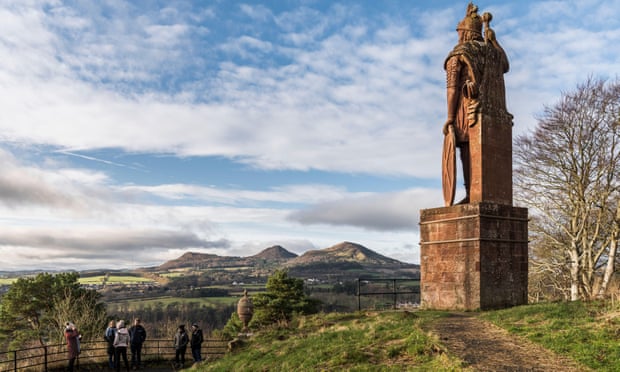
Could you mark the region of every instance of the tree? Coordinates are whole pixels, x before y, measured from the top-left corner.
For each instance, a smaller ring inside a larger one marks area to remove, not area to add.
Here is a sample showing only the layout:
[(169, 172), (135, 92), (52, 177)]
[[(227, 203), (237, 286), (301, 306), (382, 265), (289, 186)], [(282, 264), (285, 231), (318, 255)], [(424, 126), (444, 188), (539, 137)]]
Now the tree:
[(530, 225), (532, 254), (531, 277), (541, 281), (530, 286), (536, 289), (540, 283), (545, 287), (551, 286), (571, 300), (588, 299), (604, 294), (615, 271), (618, 245), (620, 186), (620, 81), (608, 83), (602, 80), (589, 79), (572, 93), (564, 94), (555, 106), (546, 108), (536, 127), (531, 133), (518, 137), (515, 144), (516, 186), (516, 199), (530, 208), (531, 221)]
[(105, 309), (103, 304), (99, 302), (100, 296), (96, 291), (82, 288), (78, 281), (79, 276), (75, 273), (63, 273), (55, 275), (43, 273), (31, 278), (20, 278), (12, 284), (9, 290), (2, 298), (0, 302), (0, 320), (4, 332), (10, 334), (13, 341), (9, 347), (23, 347), (26, 342), (38, 341), (42, 346), (48, 340), (61, 341), (66, 320), (74, 322), (84, 335), (95, 334), (105, 323)]
[(255, 311), (252, 322), (256, 324), (270, 324), (280, 322), (286, 322), (290, 321), (294, 313), (307, 314), (316, 312), (318, 307), (318, 301), (308, 298), (304, 292), (304, 284), (302, 279), (290, 277), (286, 270), (276, 270), (268, 279), (265, 292), (255, 295), (253, 299), (253, 303)]

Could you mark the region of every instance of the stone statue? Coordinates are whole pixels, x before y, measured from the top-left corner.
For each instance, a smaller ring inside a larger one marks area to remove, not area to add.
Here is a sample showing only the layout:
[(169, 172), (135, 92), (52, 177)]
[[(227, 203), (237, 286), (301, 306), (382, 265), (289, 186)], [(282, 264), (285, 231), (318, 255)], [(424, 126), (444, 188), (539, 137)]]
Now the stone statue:
[[(447, 120), (442, 129), (445, 136), (444, 143), (442, 181), (445, 205), (453, 205), (456, 186), (456, 170), (455, 153), (458, 146), (463, 170), (463, 177), (467, 196), (457, 204), (466, 204), (470, 202), (470, 190), (472, 182), (472, 168), (470, 138), (470, 128), (481, 124), (482, 113), (497, 121), (512, 123), (512, 115), (507, 112), (505, 98), (504, 73), (508, 72), (509, 65), (507, 56), (495, 37), (495, 33), (489, 25), (493, 15), (485, 12), (482, 17), (478, 15), (478, 7), (469, 2), (465, 17), (457, 26), (459, 40), (444, 62), (447, 80)], [(485, 29), (483, 34), (483, 23)]]

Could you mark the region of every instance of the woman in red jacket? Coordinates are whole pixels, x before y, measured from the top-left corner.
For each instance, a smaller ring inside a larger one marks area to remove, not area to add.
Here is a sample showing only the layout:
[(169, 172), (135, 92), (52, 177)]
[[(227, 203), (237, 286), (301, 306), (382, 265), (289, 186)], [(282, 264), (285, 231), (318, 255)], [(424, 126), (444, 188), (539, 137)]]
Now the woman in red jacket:
[(77, 358), (80, 352), (80, 347), (79, 343), (80, 335), (77, 329), (74, 324), (67, 321), (64, 334), (67, 342), (69, 363), (68, 366), (68, 371), (72, 372), (76, 358)]

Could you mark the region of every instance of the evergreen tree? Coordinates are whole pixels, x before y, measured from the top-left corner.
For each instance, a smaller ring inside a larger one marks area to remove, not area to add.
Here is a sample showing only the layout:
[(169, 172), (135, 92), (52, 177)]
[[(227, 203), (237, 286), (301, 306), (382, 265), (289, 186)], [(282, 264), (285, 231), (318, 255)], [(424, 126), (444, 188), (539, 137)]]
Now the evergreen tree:
[(286, 270), (277, 270), (269, 278), (266, 285), (266, 292), (258, 294), (254, 296), (253, 301), (255, 312), (252, 321), (253, 324), (269, 324), (281, 322), (288, 322), (295, 313), (306, 314), (317, 312), (318, 306), (318, 301), (313, 299), (308, 298), (304, 292), (304, 284), (302, 279), (290, 277)]
[(78, 281), (79, 277), (78, 273), (63, 273), (54, 275), (47, 273), (41, 273), (34, 277), (20, 278), (13, 283), (7, 293), (3, 295), (0, 304), (0, 321), (2, 332), (8, 335), (10, 340), (9, 348), (20, 348), (37, 341), (42, 345), (48, 342), (58, 342), (62, 341), (64, 326), (65, 322), (70, 321), (76, 324), (83, 335), (90, 335), (94, 336), (105, 323), (105, 306), (99, 302), (100, 296), (96, 291), (82, 288)]

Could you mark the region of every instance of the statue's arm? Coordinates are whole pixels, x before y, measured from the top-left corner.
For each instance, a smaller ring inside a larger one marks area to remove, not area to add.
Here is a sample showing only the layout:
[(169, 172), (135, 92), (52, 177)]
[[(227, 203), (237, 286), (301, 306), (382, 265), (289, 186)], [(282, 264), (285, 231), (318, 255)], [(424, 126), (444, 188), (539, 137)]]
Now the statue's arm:
[(506, 74), (509, 70), (509, 64), (507, 56), (504, 50), (501, 46), (496, 37), (495, 31), (488, 26), (485, 30), (485, 39), (490, 42), (493, 47), (500, 52), (500, 57), (502, 61), (503, 71)]
[(443, 133), (447, 135), (449, 126), (454, 124), (456, 118), (456, 114), (458, 101), (458, 86), (459, 70), (460, 64), (457, 56), (451, 56), (446, 62), (445, 69), (446, 67), (447, 93), (447, 120), (442, 129)]

